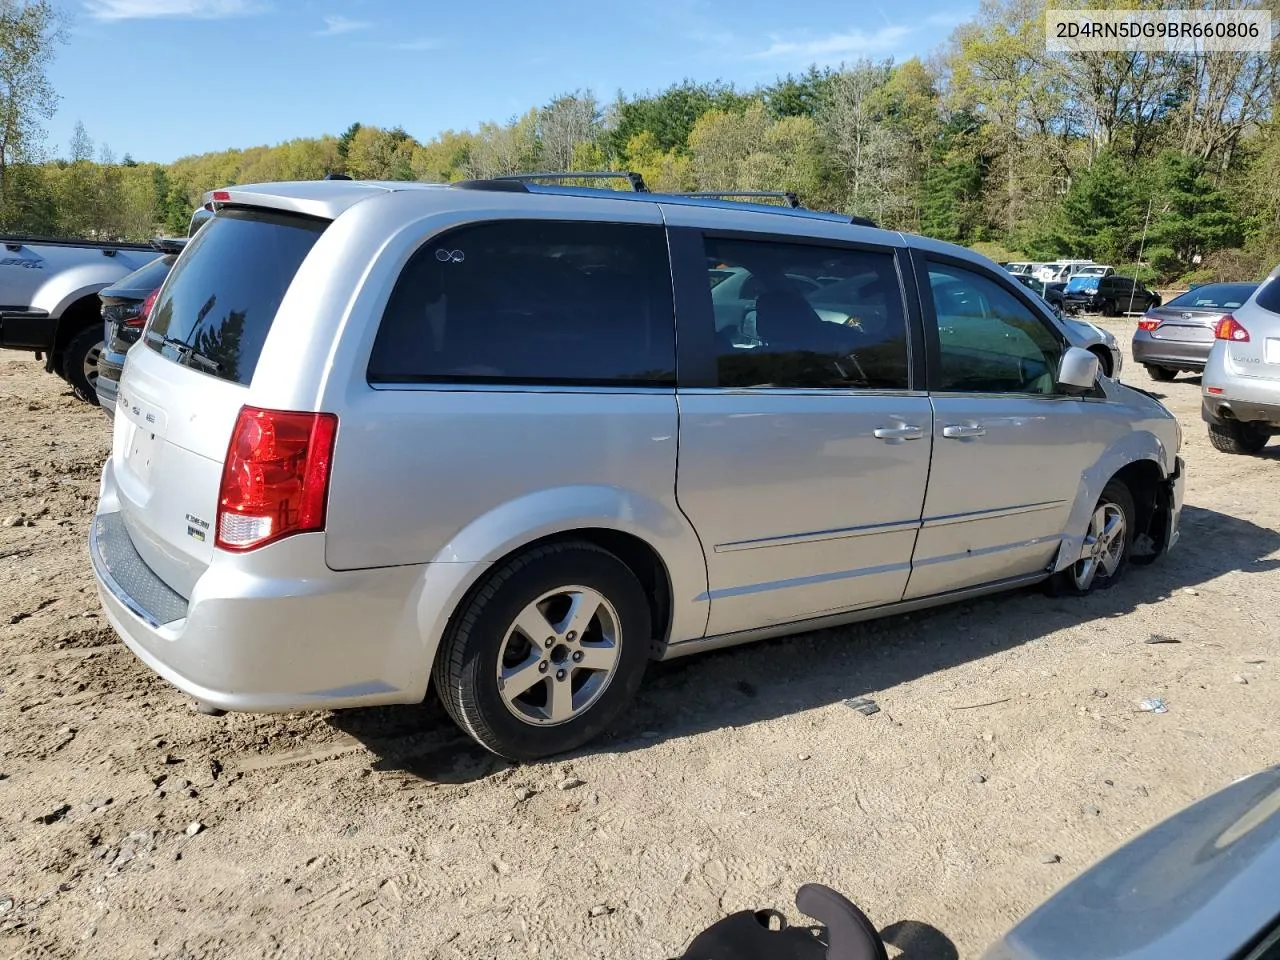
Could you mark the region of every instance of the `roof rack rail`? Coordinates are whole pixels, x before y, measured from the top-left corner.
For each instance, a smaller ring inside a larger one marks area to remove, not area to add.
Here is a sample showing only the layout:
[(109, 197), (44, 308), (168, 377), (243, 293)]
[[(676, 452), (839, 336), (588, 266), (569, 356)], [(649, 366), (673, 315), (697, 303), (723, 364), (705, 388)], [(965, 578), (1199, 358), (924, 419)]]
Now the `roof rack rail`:
[(677, 194), (679, 196), (704, 199), (778, 199), (785, 200), (788, 206), (793, 209), (801, 209), (801, 204), (796, 193), (791, 191), (705, 191), (703, 192), (689, 192)]
[(544, 172), (501, 175), (491, 179), (502, 181), (513, 181), (523, 183), (551, 180), (557, 181), (591, 179), (626, 179), (634, 192), (641, 193), (649, 192), (641, 174), (633, 171), (566, 171), (562, 172)]
[(856, 225), (874, 228), (878, 228), (878, 224), (873, 220), (867, 217), (856, 215), (851, 215), (849, 219), (851, 224)]

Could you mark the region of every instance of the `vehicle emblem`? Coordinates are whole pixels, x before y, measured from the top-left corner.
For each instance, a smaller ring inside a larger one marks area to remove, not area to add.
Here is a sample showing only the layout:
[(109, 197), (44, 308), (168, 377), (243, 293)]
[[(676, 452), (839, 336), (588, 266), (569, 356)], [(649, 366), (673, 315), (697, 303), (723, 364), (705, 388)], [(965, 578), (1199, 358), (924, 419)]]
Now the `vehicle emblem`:
[(436, 250), (435, 255), (437, 260), (441, 262), (449, 262), (460, 263), (465, 260), (465, 253), (460, 250), (448, 250), (441, 248)]
[(1192, 314), (1188, 312), (1181, 313), (1181, 319), (1192, 319)]

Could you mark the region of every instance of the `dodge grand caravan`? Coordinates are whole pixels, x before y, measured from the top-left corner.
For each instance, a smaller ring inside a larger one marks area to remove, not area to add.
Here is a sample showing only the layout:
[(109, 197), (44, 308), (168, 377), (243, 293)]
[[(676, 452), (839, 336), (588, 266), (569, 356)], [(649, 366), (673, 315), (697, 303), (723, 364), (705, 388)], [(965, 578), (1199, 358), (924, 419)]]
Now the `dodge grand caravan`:
[(987, 259), (957, 246), (855, 224), (847, 217), (722, 200), (497, 181), (431, 187), (338, 181), (232, 187), (208, 195), (217, 213), (188, 244), (163, 286), (125, 371), (89, 549), (107, 616), (131, 649), (159, 674), (208, 707), (268, 711), (418, 702), (433, 688), (457, 724), (484, 746), (508, 758), (531, 759), (577, 747), (607, 728), (637, 691), (648, 660), (901, 612), (1041, 581), (1072, 595), (1115, 584), (1130, 562), (1149, 562), (1175, 544), (1182, 499), (1181, 431), (1157, 400), (1105, 377), (1043, 303)]

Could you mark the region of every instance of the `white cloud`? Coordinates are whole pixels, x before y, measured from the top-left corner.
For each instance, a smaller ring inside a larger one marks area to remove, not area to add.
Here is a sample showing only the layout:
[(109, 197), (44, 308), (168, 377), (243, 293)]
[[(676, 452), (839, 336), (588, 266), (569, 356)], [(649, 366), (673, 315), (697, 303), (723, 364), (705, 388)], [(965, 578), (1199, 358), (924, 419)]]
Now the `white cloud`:
[(899, 25), (890, 25), (869, 33), (859, 30), (816, 37), (788, 39), (773, 35), (769, 48), (750, 55), (755, 58), (804, 62), (817, 62), (856, 59), (860, 57), (893, 52), (899, 47), (901, 41), (913, 32), (913, 28)]
[(932, 27), (950, 28), (958, 26), (973, 17), (973, 12), (963, 13), (948, 11), (933, 14), (926, 18), (925, 24)]
[(340, 15), (327, 15), (322, 18), (325, 24), (324, 29), (316, 32), (316, 36), (335, 36), (365, 29), (372, 25), (365, 21), (356, 21)]
[(110, 21), (134, 19), (179, 18), (216, 19), (245, 15), (256, 12), (262, 8), (255, 0), (84, 0), (84, 5), (90, 16), (96, 19)]

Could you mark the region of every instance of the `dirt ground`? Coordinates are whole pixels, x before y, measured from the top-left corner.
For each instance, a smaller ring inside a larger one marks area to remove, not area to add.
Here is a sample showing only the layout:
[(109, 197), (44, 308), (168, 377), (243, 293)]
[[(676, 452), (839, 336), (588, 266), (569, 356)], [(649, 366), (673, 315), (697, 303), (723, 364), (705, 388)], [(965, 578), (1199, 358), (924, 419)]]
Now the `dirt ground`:
[[(1051, 600), (1033, 591), (654, 666), (633, 712), (595, 749), (554, 763), (512, 768), (469, 745), (434, 704), (346, 713), (208, 718), (134, 659), (99, 615), (85, 547), (109, 425), (30, 359), (0, 355), (0, 875), (0, 958), (476, 958), (524, 956), (660, 960), (679, 955), (692, 935), (730, 910), (779, 906), (795, 919), (794, 892), (804, 882), (825, 881), (858, 902), (910, 960), (973, 957), (1044, 897), (1101, 856), (1194, 799), (1280, 759), (1280, 655), (1275, 626), (1280, 608), (1280, 440), (1258, 458), (1232, 458), (1210, 448), (1199, 415), (1198, 379), (1156, 385), (1130, 363), (1123, 378), (1163, 395), (1185, 425), (1188, 483), (1182, 542), (1169, 558), (1084, 601)], [(866, 717), (841, 701), (872, 696), (882, 712)], [(1161, 696), (1168, 713), (1140, 713), (1136, 703)], [(1112, 325), (1126, 343), (1131, 321)]]

